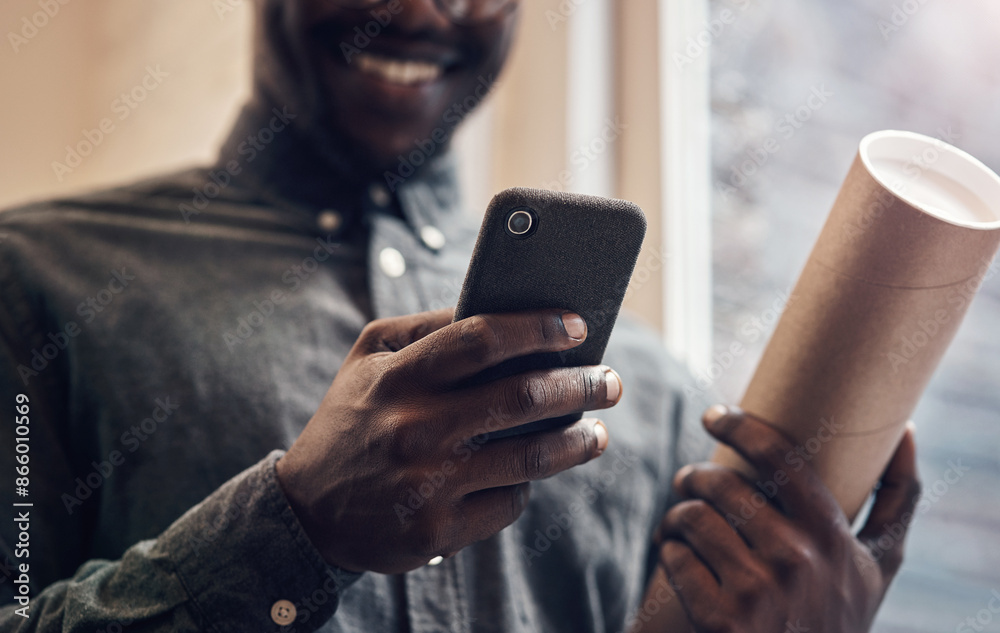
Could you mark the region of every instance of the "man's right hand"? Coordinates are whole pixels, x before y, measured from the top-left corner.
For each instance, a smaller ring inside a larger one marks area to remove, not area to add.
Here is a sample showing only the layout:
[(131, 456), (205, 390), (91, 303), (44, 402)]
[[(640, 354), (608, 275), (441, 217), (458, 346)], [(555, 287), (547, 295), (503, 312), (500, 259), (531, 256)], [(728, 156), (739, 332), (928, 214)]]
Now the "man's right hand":
[(277, 462), (277, 477), (298, 519), (328, 563), (352, 571), (399, 573), (420, 567), (436, 556), (446, 556), (496, 533), (517, 519), (527, 504), (530, 481), (549, 477), (600, 456), (608, 444), (607, 429), (599, 420), (585, 419), (564, 428), (483, 442), (482, 434), (574, 412), (607, 408), (617, 403), (622, 393), (620, 377), (607, 367), (577, 367), (533, 371), (474, 386), (461, 386), (462, 381), (504, 360), (538, 352), (558, 352), (578, 346), (586, 336), (586, 326), (577, 315), (554, 310), (475, 316), (452, 324), (452, 309), (374, 321), (363, 330), (317, 411), (289, 452)]

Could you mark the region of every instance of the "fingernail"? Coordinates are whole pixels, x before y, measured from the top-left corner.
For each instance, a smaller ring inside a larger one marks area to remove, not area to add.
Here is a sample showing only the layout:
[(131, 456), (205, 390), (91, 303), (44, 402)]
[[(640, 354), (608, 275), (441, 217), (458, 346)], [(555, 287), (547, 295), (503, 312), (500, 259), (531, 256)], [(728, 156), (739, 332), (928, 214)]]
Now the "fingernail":
[(717, 404), (708, 408), (703, 415), (703, 421), (710, 426), (715, 424), (716, 422), (729, 413), (729, 409), (725, 405)]
[(586, 324), (580, 315), (570, 312), (562, 314), (562, 322), (565, 330), (569, 337), (575, 340), (581, 340), (586, 337), (587, 329)]
[(605, 368), (606, 394), (607, 400), (613, 404), (617, 404), (620, 399), (622, 391), (622, 384), (620, 376), (612, 368)]
[(906, 427), (915, 437), (915, 435), (917, 428), (915, 422), (912, 420), (908, 420), (906, 423)]
[(599, 420), (594, 423), (594, 433), (597, 439), (598, 456), (599, 455), (604, 452), (609, 442), (609, 437), (607, 429), (603, 423)]
[(685, 479), (694, 469), (693, 465), (687, 464), (676, 472), (672, 482), (675, 489), (679, 494), (684, 495), (683, 488), (683, 482)]

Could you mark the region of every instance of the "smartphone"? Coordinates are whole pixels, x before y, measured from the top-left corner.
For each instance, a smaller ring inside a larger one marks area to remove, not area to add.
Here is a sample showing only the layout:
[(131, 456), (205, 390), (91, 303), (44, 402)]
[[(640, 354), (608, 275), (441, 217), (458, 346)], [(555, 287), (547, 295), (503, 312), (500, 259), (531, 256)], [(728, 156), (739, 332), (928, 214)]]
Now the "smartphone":
[[(486, 212), (456, 309), (455, 321), (479, 314), (511, 312), (535, 309), (562, 308), (581, 314), (589, 329), (585, 343), (564, 352), (535, 354), (506, 361), (475, 376), (469, 384), (478, 384), (534, 369), (600, 364), (632, 275), (646, 231), (646, 217), (636, 204), (616, 199), (527, 188), (510, 188), (495, 195)], [(488, 433), (490, 439), (554, 428), (580, 420), (582, 412)]]

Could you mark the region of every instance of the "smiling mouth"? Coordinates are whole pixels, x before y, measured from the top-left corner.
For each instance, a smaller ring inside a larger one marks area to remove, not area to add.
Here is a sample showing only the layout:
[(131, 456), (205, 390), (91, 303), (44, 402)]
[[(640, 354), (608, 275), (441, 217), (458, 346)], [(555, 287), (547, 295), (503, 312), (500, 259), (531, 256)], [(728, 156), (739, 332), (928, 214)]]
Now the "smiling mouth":
[(368, 53), (361, 53), (356, 56), (354, 63), (360, 71), (389, 83), (405, 86), (411, 86), (437, 81), (444, 73), (445, 69), (443, 65), (425, 61), (394, 58)]

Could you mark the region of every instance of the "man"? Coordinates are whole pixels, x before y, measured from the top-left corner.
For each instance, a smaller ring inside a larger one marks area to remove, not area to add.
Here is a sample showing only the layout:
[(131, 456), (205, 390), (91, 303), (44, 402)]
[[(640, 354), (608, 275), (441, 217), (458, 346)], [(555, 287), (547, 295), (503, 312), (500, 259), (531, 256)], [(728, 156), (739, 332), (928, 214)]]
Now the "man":
[[(479, 317), (452, 324), (450, 310), (426, 311), (455, 301), (477, 227), (461, 218), (446, 145), (454, 124), (451, 107), (495, 79), (507, 55), (517, 22), (517, 1), (259, 0), (254, 95), (215, 165), (89, 196), (36, 205), (2, 214), (6, 240), (0, 263), (0, 401), (19, 404), (17, 425), (3, 424), (2, 470), (28, 465), (23, 495), (5, 486), (3, 503), (29, 502), (30, 531), (7, 520), (0, 529), (13, 580), (0, 586), (4, 631), (621, 631), (632, 623), (659, 558), (697, 630), (778, 631), (796, 621), (810, 630), (865, 631), (900, 561), (901, 541), (864, 574), (853, 561), (884, 523), (898, 522), (914, 501), (913, 440), (907, 436), (888, 471), (863, 540), (854, 539), (826, 489), (807, 467), (746, 527), (731, 529), (724, 516), (755, 489), (733, 472), (702, 464), (675, 474), (682, 464), (708, 456), (707, 436), (691, 422), (704, 407), (681, 396), (682, 372), (650, 346), (650, 333), (623, 321), (606, 356), (608, 366), (535, 372), (468, 389), (461, 380), (512, 356), (571, 348), (586, 338), (586, 322), (561, 310)], [(765, 475), (791, 447), (772, 429), (740, 413), (714, 408), (705, 416), (710, 434), (740, 451)], [(600, 422), (590, 417), (562, 430), (485, 442), (484, 433), (571, 411), (611, 408)], [(413, 139), (433, 139), (418, 174), (392, 174), (398, 155), (414, 151)], [(347, 45), (375, 11), (389, 23), (363, 50)], [(672, 484), (689, 500), (669, 510)], [(30, 445), (29, 458), (18, 462), (15, 441)]]

